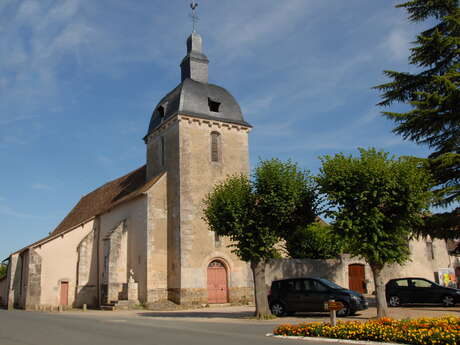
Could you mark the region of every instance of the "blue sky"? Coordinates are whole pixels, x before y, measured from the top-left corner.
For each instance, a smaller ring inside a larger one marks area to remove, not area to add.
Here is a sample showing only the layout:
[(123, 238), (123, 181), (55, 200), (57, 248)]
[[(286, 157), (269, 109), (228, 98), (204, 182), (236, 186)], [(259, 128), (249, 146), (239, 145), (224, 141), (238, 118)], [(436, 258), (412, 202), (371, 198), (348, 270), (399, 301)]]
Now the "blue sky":
[[(187, 0), (0, 0), (0, 157), (1, 163), (0, 213), (1, 221), (0, 258), (45, 236), (57, 225), (83, 195), (103, 184), (141, 166), (145, 161), (145, 147), (142, 139), (147, 130), (151, 112), (158, 101), (181, 81), (179, 64), (185, 53), (185, 40), (192, 30)], [(210, 60), (210, 81), (228, 89), (241, 104), (246, 120), (254, 126), (249, 140), (252, 166), (261, 158), (290, 158), (316, 173), (319, 167), (318, 156), (338, 152), (355, 153), (357, 147), (373, 146), (395, 154), (424, 156), (429, 152), (391, 133), (393, 124), (381, 116), (377, 107), (378, 95), (371, 87), (384, 81), (383, 69), (412, 70), (407, 61), (409, 44), (422, 27), (407, 22), (405, 11), (393, 7), (400, 1), (338, 0), (242, 0), (222, 1), (200, 0), (199, 5), (199, 33), (203, 36), (205, 52)]]

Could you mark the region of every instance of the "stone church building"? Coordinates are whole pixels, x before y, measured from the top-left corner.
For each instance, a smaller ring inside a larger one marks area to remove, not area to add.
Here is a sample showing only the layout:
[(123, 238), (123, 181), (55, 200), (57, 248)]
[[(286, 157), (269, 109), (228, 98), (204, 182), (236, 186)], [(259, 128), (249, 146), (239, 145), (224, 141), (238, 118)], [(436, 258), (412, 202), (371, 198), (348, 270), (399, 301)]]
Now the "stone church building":
[(202, 219), (202, 200), (215, 184), (230, 174), (249, 173), (248, 137), (251, 127), (244, 119), (239, 105), (232, 95), (222, 87), (208, 83), (208, 60), (202, 51), (202, 38), (194, 32), (187, 40), (187, 54), (181, 62), (181, 83), (162, 98), (154, 110), (144, 139), (146, 146), (146, 164), (122, 177), (107, 183), (83, 197), (49, 236), (14, 253), (9, 258), (8, 276), (0, 286), (2, 301), (24, 308), (33, 308), (38, 305), (55, 306), (59, 305), (98, 306), (112, 301), (131, 300), (147, 304), (169, 299), (177, 303), (211, 303), (244, 302), (252, 299), (252, 274), (248, 265), (231, 253), (226, 239), (214, 236)]
[[(245, 121), (238, 102), (224, 88), (208, 83), (208, 60), (202, 50), (202, 38), (194, 32), (187, 40), (187, 54), (181, 62), (181, 83), (163, 97), (154, 109), (144, 141), (146, 145), (146, 164), (131, 172), (102, 186), (83, 197), (50, 235), (10, 255), (8, 259), (8, 275), (0, 281), (0, 304), (30, 309), (46, 306), (69, 306), (80, 307), (84, 304), (95, 307), (110, 303), (142, 303), (148, 306), (166, 300), (181, 304), (212, 303), (245, 303), (253, 299), (253, 283), (250, 268), (232, 253), (227, 239), (216, 237), (202, 219), (202, 201), (215, 184), (232, 174), (249, 173), (248, 136), (252, 126)], [(267, 286), (274, 279), (299, 276), (320, 276), (331, 279), (340, 285), (366, 293), (372, 293), (373, 283), (369, 266), (362, 261), (343, 255), (335, 260), (292, 260), (286, 259), (274, 261), (267, 267)], [(437, 269), (454, 266), (443, 241), (420, 240), (411, 242), (412, 260), (403, 267), (390, 267), (387, 277), (418, 276), (433, 279)]]

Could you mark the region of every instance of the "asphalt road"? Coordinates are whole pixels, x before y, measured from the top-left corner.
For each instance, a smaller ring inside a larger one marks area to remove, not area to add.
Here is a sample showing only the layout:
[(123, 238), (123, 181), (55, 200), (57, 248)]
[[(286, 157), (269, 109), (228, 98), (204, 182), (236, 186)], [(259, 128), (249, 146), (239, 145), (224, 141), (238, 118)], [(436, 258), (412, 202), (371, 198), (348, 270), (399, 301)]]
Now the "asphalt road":
[(266, 337), (265, 334), (271, 332), (273, 328), (273, 323), (260, 322), (253, 320), (243, 320), (236, 322), (227, 320), (213, 321), (197, 321), (179, 318), (167, 319), (146, 315), (127, 315), (108, 312), (104, 314), (96, 313), (77, 314), (73, 313), (48, 313), (0, 310), (0, 345), (149, 345), (179, 345), (183, 344), (192, 345), (225, 345), (244, 344), (259, 345), (276, 344), (280, 345), (291, 344), (327, 345), (330, 343), (278, 339)]

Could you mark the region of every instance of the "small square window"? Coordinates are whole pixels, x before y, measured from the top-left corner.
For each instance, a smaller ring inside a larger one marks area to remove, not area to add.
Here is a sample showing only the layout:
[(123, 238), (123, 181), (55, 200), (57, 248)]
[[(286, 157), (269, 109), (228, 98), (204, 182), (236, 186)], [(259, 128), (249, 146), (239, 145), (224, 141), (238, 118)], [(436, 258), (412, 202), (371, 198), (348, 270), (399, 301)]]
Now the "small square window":
[(221, 103), (214, 101), (209, 98), (208, 97), (208, 102), (209, 110), (212, 112), (219, 112), (220, 110)]

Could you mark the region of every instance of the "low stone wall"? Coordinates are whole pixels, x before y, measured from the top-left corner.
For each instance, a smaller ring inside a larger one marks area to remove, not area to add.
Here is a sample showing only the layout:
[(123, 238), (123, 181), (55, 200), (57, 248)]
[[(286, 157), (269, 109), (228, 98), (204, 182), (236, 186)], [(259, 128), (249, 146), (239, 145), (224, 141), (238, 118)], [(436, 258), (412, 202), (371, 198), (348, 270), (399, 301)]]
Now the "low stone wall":
[[(189, 289), (168, 289), (169, 300), (175, 303), (183, 305), (191, 305), (208, 304), (208, 293), (207, 289), (197, 288)], [(230, 287), (228, 293), (228, 302), (235, 304), (246, 304), (254, 302), (253, 291), (253, 287)]]
[(229, 291), (229, 302), (235, 304), (245, 304), (254, 303), (254, 291), (253, 287), (236, 287), (234, 288), (230, 288)]
[(310, 277), (320, 277), (328, 279), (335, 282), (340, 285), (345, 285), (344, 276), (343, 272), (345, 271), (346, 263), (341, 257), (336, 259), (326, 260), (298, 259), (274, 259), (269, 262), (266, 268), (266, 282), (267, 286), (270, 286), (272, 281), (287, 278)]
[[(365, 286), (368, 294), (373, 294), (375, 290), (372, 272), (369, 265), (363, 260), (351, 257), (350, 255), (342, 255), (336, 259), (324, 260), (302, 259), (276, 259), (272, 260), (267, 264), (266, 271), (266, 283), (269, 288), (273, 280), (289, 278), (308, 277), (319, 277), (328, 279), (345, 288), (349, 288), (349, 265), (354, 264), (360, 264), (364, 265), (365, 273)], [(431, 280), (435, 280), (435, 273), (440, 266), (453, 267), (453, 264), (448, 262), (448, 256), (446, 251), (434, 259), (427, 258), (423, 253), (416, 253), (423, 250), (425, 245), (423, 241), (412, 241), (411, 248), (413, 254), (410, 260), (404, 265), (393, 264), (386, 267), (383, 272), (384, 282), (394, 278), (413, 276), (425, 278)], [(444, 259), (440, 264), (440, 258)], [(442, 242), (436, 245), (441, 246)]]

